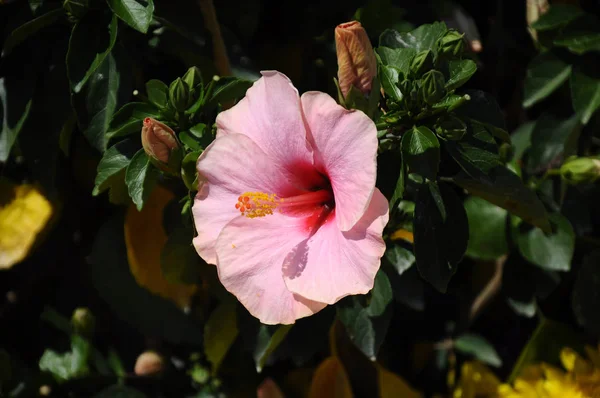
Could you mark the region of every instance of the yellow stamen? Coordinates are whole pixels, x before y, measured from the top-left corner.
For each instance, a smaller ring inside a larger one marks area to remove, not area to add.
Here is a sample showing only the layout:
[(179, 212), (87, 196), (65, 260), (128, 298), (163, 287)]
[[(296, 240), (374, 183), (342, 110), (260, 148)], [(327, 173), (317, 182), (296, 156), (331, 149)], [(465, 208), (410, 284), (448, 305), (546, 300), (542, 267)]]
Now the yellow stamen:
[(243, 215), (249, 218), (263, 217), (267, 215), (271, 215), (281, 201), (275, 194), (269, 194), (261, 192), (246, 192), (238, 197), (238, 201), (235, 206), (241, 213)]

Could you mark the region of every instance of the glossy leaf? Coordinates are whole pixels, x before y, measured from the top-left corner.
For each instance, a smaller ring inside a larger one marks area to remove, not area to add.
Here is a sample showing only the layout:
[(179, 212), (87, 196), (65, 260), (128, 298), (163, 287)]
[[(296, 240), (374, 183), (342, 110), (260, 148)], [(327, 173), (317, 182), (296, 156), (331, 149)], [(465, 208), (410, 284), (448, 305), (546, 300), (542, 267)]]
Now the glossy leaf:
[(575, 317), (579, 325), (589, 332), (596, 336), (600, 336), (600, 314), (598, 311), (600, 304), (600, 251), (596, 250), (591, 253), (584, 258), (583, 263), (579, 271), (573, 288), (572, 301), (572, 306)]
[(108, 0), (109, 6), (118, 17), (130, 26), (144, 34), (147, 33), (148, 28), (152, 20), (154, 9), (154, 5), (153, 0)]
[(433, 132), (428, 128), (424, 126), (420, 126), (407, 131), (403, 136), (401, 144), (403, 157), (404, 162), (408, 165), (408, 173), (416, 173), (431, 180), (436, 178), (439, 166), (440, 156), (439, 141)]
[(542, 230), (536, 228), (525, 231), (520, 231), (516, 232), (516, 240), (520, 253), (530, 262), (544, 269), (560, 271), (569, 271), (571, 267), (571, 261), (573, 256), (575, 243), (575, 235), (572, 227), (568, 220), (560, 214), (554, 213), (549, 216), (554, 231), (547, 236)]
[[(494, 97), (489, 94), (479, 90), (464, 90), (463, 95), (469, 95), (469, 100), (464, 102), (456, 111), (457, 115), (477, 121), (487, 126), (506, 131), (506, 126), (503, 113)], [(494, 131), (490, 131), (495, 135), (497, 134)]]
[(86, 375), (89, 371), (87, 363), (90, 356), (91, 347), (88, 341), (77, 335), (71, 336), (71, 351), (63, 354), (59, 354), (52, 350), (47, 349), (39, 360), (39, 364), (40, 370), (50, 372), (59, 383)]
[(502, 167), (502, 162), (498, 153), (497, 145), (493, 137), (483, 125), (473, 122), (472, 121), (468, 136), (459, 141), (450, 141), (446, 142), (446, 147), (449, 153), (464, 171), (475, 178), (482, 175), (488, 175), (493, 168)]
[(531, 137), (535, 126), (535, 122), (528, 122), (523, 124), (516, 129), (511, 136), (512, 147), (514, 151), (513, 155), (513, 159), (517, 160), (521, 160), (526, 151), (530, 148), (531, 144)]
[(392, 265), (399, 275), (401, 275), (411, 267), (415, 262), (415, 257), (413, 253), (409, 250), (397, 244), (394, 244), (388, 247), (385, 253), (385, 259)]
[(495, 260), (508, 252), (508, 248), (506, 231), (507, 211), (483, 199), (476, 197), (469, 197), (464, 203), (469, 225), (469, 235), (470, 237), (466, 253), (470, 257), (483, 260)]
[(466, 355), (473, 356), (482, 362), (495, 367), (499, 367), (502, 365), (502, 361), (495, 349), (489, 342), (480, 335), (470, 334), (464, 334), (455, 339), (455, 346), (456, 350)]
[(378, 47), (375, 52), (378, 54), (383, 65), (391, 66), (397, 69), (402, 72), (404, 76), (408, 76), (410, 69), (410, 64), (412, 59), (416, 53), (416, 50), (409, 48), (398, 48)]
[(12, 31), (5, 40), (3, 48), (2, 55), (4, 57), (8, 56), (14, 48), (31, 36), (36, 34), (39, 31), (53, 24), (64, 15), (64, 10), (61, 8), (57, 8), (29, 21)]
[(243, 97), (248, 89), (252, 86), (253, 82), (248, 80), (242, 79), (235, 77), (222, 77), (215, 83), (211, 97), (206, 100), (206, 106), (215, 106), (218, 104), (224, 104), (234, 100), (238, 100)]
[(146, 200), (149, 196), (157, 181), (159, 176), (159, 172), (152, 164), (149, 158), (142, 148), (133, 157), (126, 170), (125, 180), (128, 188), (128, 192), (138, 210), (142, 209)]
[(93, 74), (102, 64), (114, 46), (117, 38), (117, 18), (114, 14), (109, 20), (105, 17), (90, 13), (75, 25), (71, 34), (66, 61), (71, 88), (75, 93), (79, 92)]
[(600, 75), (594, 65), (581, 64), (574, 67), (570, 80), (570, 85), (573, 108), (581, 117), (581, 122), (586, 125), (600, 106)]
[(106, 140), (108, 144), (112, 138), (123, 136), (135, 133), (141, 133), (141, 130), (144, 118), (149, 117), (160, 119), (160, 112), (154, 105), (145, 103), (135, 102), (131, 102), (124, 106), (115, 113), (109, 125)]
[(380, 65), (379, 68), (379, 74), (378, 76), (382, 87), (387, 96), (388, 96), (395, 101), (398, 102), (404, 97), (398, 86), (399, 79), (401, 75), (398, 69), (392, 66)]
[(265, 365), (268, 358), (283, 341), (294, 325), (282, 325), (278, 326), (274, 333), (270, 334), (264, 325), (260, 328), (258, 340), (253, 355), (256, 366), (256, 370), (260, 373)]
[(140, 147), (140, 144), (134, 140), (128, 139), (119, 142), (104, 152), (103, 156), (98, 165), (94, 189), (92, 193), (95, 196), (101, 193), (110, 187), (114, 180), (120, 172), (125, 170)]
[(579, 7), (568, 4), (562, 4), (558, 3), (553, 5), (534, 22), (531, 26), (534, 29), (538, 31), (543, 31), (556, 29), (562, 27), (581, 15), (582, 11)]
[(524, 92), (523, 107), (530, 107), (547, 97), (552, 93), (566, 81), (571, 73), (571, 65), (566, 62), (551, 51), (547, 51), (536, 56), (531, 62), (528, 67), (524, 85)]
[(554, 45), (562, 47), (566, 47), (572, 52), (576, 54), (582, 54), (591, 51), (596, 51), (600, 50), (600, 29), (599, 31), (600, 19), (591, 14), (586, 14), (573, 20), (561, 30), (559, 35), (554, 41)]
[(453, 90), (461, 86), (466, 83), (477, 70), (477, 66), (473, 60), (467, 59), (461, 60), (453, 60), (448, 63), (449, 74), (449, 78), (446, 82), (446, 88), (449, 90)]
[(7, 79), (7, 76), (0, 79), (0, 102), (2, 106), (0, 115), (2, 116), (0, 135), (0, 162), (6, 162), (21, 130), (30, 112), (32, 102), (33, 88), (29, 88), (22, 84), (18, 85), (14, 83), (22, 83), (18, 80)]
[(388, 29), (383, 32), (379, 40), (379, 45), (391, 48), (411, 48), (418, 52), (426, 50), (436, 51), (436, 41), (445, 34), (447, 30), (446, 25), (442, 22), (434, 22), (436, 23), (422, 25), (416, 29), (410, 32), (404, 32), (400, 33), (396, 31)]
[(162, 109), (166, 107), (168, 103), (168, 87), (165, 83), (161, 81), (156, 79), (151, 79), (146, 84), (146, 88), (148, 99), (151, 103)]
[[(452, 189), (442, 184), (438, 185), (446, 215), (445, 220), (439, 209), (439, 203), (437, 203), (430, 187), (431, 183), (418, 188), (413, 225), (415, 242), (414, 247), (417, 267), (421, 276), (439, 291), (445, 293), (449, 282), (466, 250), (469, 238), (468, 221), (463, 205)], [(430, 249), (435, 246), (435, 250)]]

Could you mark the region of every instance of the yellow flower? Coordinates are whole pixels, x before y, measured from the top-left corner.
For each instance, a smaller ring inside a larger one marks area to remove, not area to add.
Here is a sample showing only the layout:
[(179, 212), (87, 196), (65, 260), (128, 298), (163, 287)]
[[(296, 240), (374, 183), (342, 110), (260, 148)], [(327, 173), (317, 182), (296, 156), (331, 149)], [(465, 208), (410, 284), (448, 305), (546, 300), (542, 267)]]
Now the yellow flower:
[(483, 364), (477, 361), (473, 361), (469, 362), (466, 362), (462, 365), (460, 378), (458, 384), (453, 393), (453, 398), (494, 398), (498, 397), (497, 390), (500, 383), (499, 379)]

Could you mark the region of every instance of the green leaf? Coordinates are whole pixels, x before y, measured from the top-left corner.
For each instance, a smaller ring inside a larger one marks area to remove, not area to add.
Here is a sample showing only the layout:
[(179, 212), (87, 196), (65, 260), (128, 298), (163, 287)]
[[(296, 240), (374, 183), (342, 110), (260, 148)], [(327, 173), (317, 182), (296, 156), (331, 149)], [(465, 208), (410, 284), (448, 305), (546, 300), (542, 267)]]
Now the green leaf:
[(513, 155), (513, 159), (517, 160), (521, 160), (526, 151), (531, 147), (531, 138), (535, 125), (535, 121), (525, 123), (518, 127), (513, 133), (511, 137), (512, 146), (514, 151)]
[(572, 300), (572, 304), (573, 312), (578, 323), (581, 326), (588, 332), (596, 336), (600, 336), (600, 313), (597, 311), (600, 306), (600, 250), (595, 250), (585, 257), (582, 265), (578, 272), (576, 280), (573, 287)]
[(256, 366), (256, 370), (260, 373), (265, 365), (268, 358), (283, 341), (288, 333), (289, 333), (293, 325), (284, 325), (278, 326), (274, 333), (271, 335), (263, 324), (260, 329), (257, 343), (253, 355)]
[(494, 348), (486, 339), (479, 335), (473, 334), (463, 334), (455, 340), (455, 349), (465, 355), (473, 356), (480, 361), (492, 366), (497, 367), (502, 366), (502, 361)]
[(391, 66), (397, 69), (402, 72), (404, 76), (408, 76), (410, 69), (411, 60), (415, 56), (416, 52), (413, 48), (397, 48), (379, 47), (374, 51), (378, 54), (382, 64), (387, 66)]
[(407, 131), (402, 138), (401, 144), (403, 159), (408, 166), (408, 173), (416, 173), (431, 180), (435, 180), (439, 168), (440, 156), (439, 141), (433, 132), (428, 128), (424, 126), (420, 126)]
[(389, 305), (392, 299), (392, 294), (390, 282), (384, 272), (381, 269), (376, 276), (374, 287), (370, 294), (370, 303), (366, 306), (361, 303), (362, 296), (355, 296), (349, 297), (339, 302), (337, 306), (337, 314), (339, 319), (344, 325), (350, 339), (358, 349), (366, 355), (371, 361), (375, 361), (379, 349), (385, 338), (388, 329), (392, 314), (392, 306)]
[(554, 41), (555, 46), (566, 47), (572, 52), (576, 54), (582, 54), (591, 51), (600, 51), (600, 20), (595, 16), (591, 14), (585, 14), (571, 21), (568, 25), (563, 28), (558, 36)]
[(405, 180), (406, 176), (404, 163), (402, 160), (401, 164), (398, 177), (394, 191), (391, 199), (389, 205), (391, 210), (395, 209), (397, 202), (402, 199), (404, 195), (405, 185)]
[(130, 26), (142, 33), (146, 34), (153, 17), (154, 7), (153, 0), (108, 0), (109, 7), (118, 17)]
[(100, 66), (90, 77), (87, 84), (79, 93), (73, 94), (72, 100), (75, 105), (79, 127), (90, 144), (100, 152), (104, 152), (106, 148), (106, 134), (111, 120), (119, 102), (123, 103), (129, 99), (131, 91), (130, 73), (127, 69), (127, 64), (123, 54), (115, 48), (104, 60)]
[(570, 118), (564, 120), (558, 119), (549, 113), (544, 113), (537, 120), (531, 136), (531, 146), (527, 160), (526, 166), (528, 171), (532, 174), (538, 173), (560, 163), (562, 159), (574, 154), (581, 129), (578, 115), (574, 115)]
[(469, 130), (471, 134), (459, 141), (446, 141), (446, 148), (450, 154), (463, 170), (475, 178), (481, 175), (488, 175), (492, 169), (504, 165), (498, 154), (497, 144), (492, 136), (483, 125), (471, 121)]
[(469, 241), (466, 254), (470, 257), (483, 260), (495, 260), (508, 252), (508, 248), (506, 232), (507, 211), (486, 201), (486, 200), (476, 197), (469, 197), (464, 203), (469, 225)]
[(72, 335), (71, 340), (71, 351), (63, 354), (59, 354), (52, 350), (47, 349), (39, 360), (39, 366), (40, 370), (50, 372), (59, 383), (86, 375), (89, 371), (87, 364), (90, 357), (90, 353), (91, 347), (88, 341), (77, 335)]
[(140, 330), (143, 334), (157, 337), (175, 344), (188, 344), (201, 347), (203, 339), (203, 328), (194, 317), (186, 314), (171, 302), (158, 296), (139, 286), (131, 273), (128, 265), (124, 235), (124, 218), (122, 212), (109, 219), (100, 229), (93, 244), (90, 258), (92, 283), (102, 299), (109, 305), (111, 310), (122, 320)]
[(397, 102), (402, 101), (403, 95), (398, 85), (400, 74), (399, 70), (394, 67), (390, 66), (383, 65), (379, 65), (379, 75), (378, 77), (381, 82), (382, 87), (387, 95), (395, 101)]
[(201, 281), (201, 275), (200, 270), (201, 266), (200, 259), (191, 243), (194, 233), (192, 227), (180, 226), (169, 233), (167, 241), (161, 253), (161, 267), (162, 273), (167, 281), (171, 283), (190, 284), (199, 284)]
[(436, 22), (432, 24), (425, 24), (410, 32), (399, 33), (399, 32), (389, 29), (384, 31), (380, 37), (378, 45), (391, 48), (410, 48), (416, 50), (416, 52), (427, 50), (435, 51), (437, 50), (436, 46), (437, 40), (443, 36), (447, 30), (446, 25), (442, 22)]
[(2, 57), (8, 56), (14, 48), (31, 36), (35, 34), (39, 31), (51, 25), (64, 15), (64, 11), (61, 7), (56, 9), (52, 10), (43, 15), (29, 21), (12, 31), (4, 42)]
[(145, 103), (133, 102), (125, 105), (115, 113), (109, 125), (106, 140), (107, 144), (113, 138), (141, 132), (143, 121), (145, 117), (160, 118), (160, 112), (154, 105)]
[(196, 165), (199, 157), (202, 151), (195, 151), (187, 154), (184, 158), (182, 162), (181, 175), (184, 182), (187, 188), (191, 191), (195, 191), (198, 189), (197, 172)]
[(464, 59), (462, 60), (452, 60), (448, 63), (449, 73), (449, 77), (446, 83), (447, 90), (453, 90), (461, 86), (466, 83), (477, 70), (475, 62), (469, 59)]
[(582, 14), (582, 10), (575, 6), (567, 4), (554, 4), (546, 12), (540, 15), (539, 19), (530, 26), (537, 31), (543, 31), (557, 29), (569, 23)]
[(115, 15), (109, 20), (104, 16), (98, 16), (98, 14), (90, 13), (77, 23), (72, 30), (66, 61), (71, 88), (75, 93), (79, 92), (88, 80), (100, 66), (111, 51), (115, 44), (117, 36), (117, 29), (118, 23)]
[(146, 395), (141, 392), (130, 387), (125, 386), (121, 385), (113, 385), (103, 390), (94, 396), (93, 398), (146, 398)]
[(524, 91), (523, 106), (527, 108), (532, 106), (547, 97), (564, 83), (568, 78), (571, 73), (571, 65), (567, 63), (560, 58), (552, 51), (547, 51), (536, 56), (530, 63), (528, 67), (524, 85)]
[(6, 162), (10, 154), (12, 148), (28, 117), (31, 108), (33, 93), (33, 87), (29, 88), (20, 81), (8, 79), (5, 77), (0, 78), (0, 102), (2, 106), (0, 115), (2, 120), (2, 124), (0, 132), (0, 162)]
[(569, 221), (563, 216), (557, 213), (553, 213), (549, 217), (553, 227), (552, 233), (546, 235), (541, 229), (535, 228), (525, 231), (515, 231), (516, 237), (516, 242), (520, 252), (528, 261), (544, 269), (560, 271), (569, 271), (571, 267), (571, 262), (574, 252), (575, 238), (575, 234)]
[(464, 102), (456, 111), (456, 114), (464, 119), (468, 118), (478, 121), (482, 123), (492, 130), (492, 134), (497, 135), (493, 128), (506, 131), (506, 127), (503, 113), (494, 97), (489, 94), (479, 90), (465, 90), (463, 95), (469, 95), (469, 100)]
[(134, 155), (138, 151), (140, 146), (139, 142), (129, 139), (119, 142), (107, 150), (104, 154), (98, 165), (94, 189), (92, 193), (95, 197), (99, 194), (110, 187), (115, 178), (118, 174), (126, 169)]
[(445, 221), (430, 187), (434, 182), (418, 187), (413, 225), (414, 237), (414, 251), (417, 265), (420, 275), (442, 293), (446, 292), (449, 280), (456, 271), (457, 267), (466, 250), (469, 238), (468, 221), (463, 205), (453, 190), (443, 184), (438, 185), (446, 215)]
[(480, 176), (476, 178), (469, 177), (465, 174), (461, 173), (451, 179), (453, 182), (467, 190), (471, 194), (482, 198), (492, 203), (505, 209), (529, 223), (538, 227), (545, 231), (551, 230), (546, 210), (542, 203), (534, 192), (525, 186), (519, 177), (511, 171), (503, 167), (497, 167), (489, 171), (489, 176)]
[(570, 85), (573, 108), (581, 117), (581, 122), (586, 125), (592, 116), (600, 106), (600, 75), (595, 67), (596, 64), (587, 64), (583, 62), (575, 66), (570, 78)]
[(392, 265), (399, 275), (401, 275), (411, 267), (415, 262), (415, 257), (413, 253), (409, 250), (397, 244), (392, 244), (390, 248), (389, 245), (385, 253), (385, 259)]
[(236, 302), (233, 300), (227, 300), (219, 305), (210, 315), (204, 329), (204, 346), (206, 358), (212, 365), (212, 371), (215, 375), (221, 364), (231, 346), (235, 341), (239, 333), (236, 315)]
[(253, 82), (248, 80), (242, 79), (235, 77), (221, 77), (215, 84), (211, 97), (206, 102), (206, 106), (215, 106), (218, 104), (224, 104), (234, 100), (238, 100), (244, 96), (246, 92), (253, 84)]
[(143, 149), (140, 149), (133, 157), (126, 170), (125, 181), (127, 185), (129, 194), (136, 206), (138, 210), (141, 210), (151, 191), (154, 187), (160, 174), (158, 170), (152, 164), (149, 158)]
[(156, 79), (151, 79), (146, 84), (146, 88), (148, 99), (152, 104), (156, 105), (159, 109), (163, 109), (167, 107), (168, 101), (168, 92), (169, 88), (165, 83), (161, 81)]

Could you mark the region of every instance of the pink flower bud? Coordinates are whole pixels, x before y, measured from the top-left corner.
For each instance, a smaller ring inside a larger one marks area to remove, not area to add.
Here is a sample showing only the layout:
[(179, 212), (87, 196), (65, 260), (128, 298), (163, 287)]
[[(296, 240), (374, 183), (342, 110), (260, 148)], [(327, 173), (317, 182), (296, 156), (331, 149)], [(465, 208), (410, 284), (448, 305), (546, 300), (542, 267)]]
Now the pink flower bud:
[(164, 124), (152, 118), (145, 118), (143, 123), (142, 134), (142, 144), (145, 151), (149, 157), (161, 164), (168, 165), (171, 157), (171, 152), (180, 148), (180, 146), (173, 130)]
[(338, 77), (340, 89), (345, 97), (353, 85), (362, 92), (366, 94), (370, 93), (373, 78), (377, 75), (377, 65), (374, 52), (366, 31), (358, 21), (353, 21), (338, 25), (335, 30), (335, 36), (338, 66)]
[(164, 370), (165, 366), (164, 359), (160, 355), (155, 352), (151, 351), (146, 351), (139, 356), (136, 361), (134, 369), (134, 373), (139, 376), (154, 375), (160, 373)]

